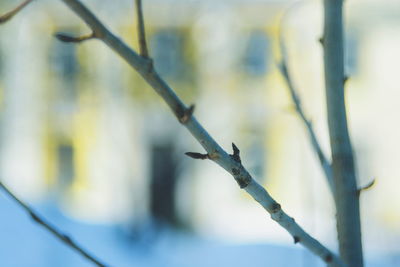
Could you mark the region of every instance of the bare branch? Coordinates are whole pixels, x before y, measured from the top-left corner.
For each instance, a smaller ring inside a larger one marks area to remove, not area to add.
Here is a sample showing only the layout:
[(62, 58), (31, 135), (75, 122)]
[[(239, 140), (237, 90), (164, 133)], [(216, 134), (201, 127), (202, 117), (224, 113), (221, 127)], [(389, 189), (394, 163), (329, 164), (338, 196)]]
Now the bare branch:
[(139, 42), (140, 55), (146, 58), (149, 58), (149, 55), (147, 45), (145, 32), (145, 28), (143, 14), (142, 1), (140, 0), (135, 0), (136, 7), (137, 23), (137, 27)]
[[(308, 234), (289, 216), (282, 210), (280, 206), (261, 185), (257, 183), (239, 161), (236, 160), (219, 146), (219, 145), (208, 133), (197, 120), (194, 116), (190, 116), (184, 125), (203, 147), (207, 151), (208, 157), (219, 165), (231, 174), (237, 182), (241, 188), (245, 189), (251, 196), (271, 214), (271, 218), (277, 222), (293, 236), (297, 237), (296, 240), (326, 262), (333, 266), (344, 266), (341, 260), (319, 242)], [(132, 66), (164, 100), (176, 116), (178, 120), (181, 118), (182, 112), (188, 109), (172, 89), (158, 74), (153, 68), (149, 68), (148, 59), (139, 55), (113, 34), (97, 19), (93, 13), (89, 10), (78, 0), (63, 0), (63, 2), (77, 14), (91, 28), (98, 38), (106, 44)], [(239, 154), (239, 150), (234, 148), (234, 156)]]
[(76, 37), (72, 36), (62, 33), (56, 33), (55, 36), (58, 40), (63, 42), (70, 43), (78, 43), (89, 40), (95, 38), (95, 34), (93, 33), (86, 35)]
[(312, 146), (318, 157), (320, 163), (325, 175), (332, 193), (334, 192), (333, 174), (332, 170), (331, 165), (325, 154), (322, 149), (319, 141), (312, 126), (311, 120), (308, 120), (304, 112), (299, 96), (289, 73), (288, 66), (287, 52), (284, 40), (284, 33), (283, 24), (286, 17), (289, 11), (289, 8), (286, 13), (282, 17), (280, 22), (279, 33), (279, 46), (281, 53), (281, 62), (277, 65), (287, 85), (292, 100), (295, 106), (296, 111), (306, 127)]
[(26, 0), (12, 10), (0, 16), (0, 24), (4, 23), (8, 21), (15, 15), (19, 12), (30, 3), (34, 0)]
[(21, 200), (13, 193), (0, 181), (0, 188), (4, 190), (4, 192), (12, 198), (21, 208), (25, 210), (34, 221), (43, 227), (47, 230), (54, 236), (64, 243), (64, 244), (73, 249), (95, 265), (101, 267), (105, 267), (106, 265), (102, 263), (88, 252), (71, 239), (69, 236), (63, 233), (44, 219), (44, 218), (40, 216), (31, 208)]

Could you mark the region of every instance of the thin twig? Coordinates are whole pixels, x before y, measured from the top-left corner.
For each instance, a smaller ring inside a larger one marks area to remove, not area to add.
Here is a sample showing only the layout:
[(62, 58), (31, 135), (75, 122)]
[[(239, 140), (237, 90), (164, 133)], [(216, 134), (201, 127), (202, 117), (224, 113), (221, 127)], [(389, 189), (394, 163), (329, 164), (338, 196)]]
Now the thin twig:
[(281, 54), (281, 62), (277, 65), (286, 83), (290, 93), (291, 98), (295, 106), (296, 111), (306, 127), (312, 146), (316, 153), (327, 180), (330, 189), (333, 194), (334, 192), (333, 173), (331, 165), (325, 154), (322, 149), (314, 130), (311, 122), (306, 116), (303, 109), (299, 96), (289, 73), (288, 66), (288, 59), (287, 51), (284, 40), (284, 35), (283, 24), (286, 17), (290, 9), (288, 9), (281, 18), (279, 30), (279, 46)]
[(0, 16), (0, 24), (4, 23), (8, 21), (15, 15), (20, 11), (26, 6), (34, 0), (26, 0), (16, 7), (10, 11)]
[(137, 27), (139, 42), (140, 55), (146, 58), (149, 58), (149, 56), (146, 39), (145, 28), (143, 15), (142, 2), (141, 0), (135, 0), (136, 7), (137, 23)]
[[(184, 125), (194, 137), (203, 147), (207, 151), (208, 157), (231, 174), (237, 182), (241, 188), (245, 190), (271, 214), (271, 218), (278, 223), (291, 234), (296, 242), (300, 243), (331, 266), (344, 266), (340, 258), (329, 250), (318, 241), (307, 233), (296, 223), (294, 219), (285, 213), (280, 206), (261, 185), (257, 183), (244, 167), (241, 162), (235, 159), (235, 155), (239, 156), (239, 151), (234, 151), (233, 156), (224, 151), (220, 146), (201, 125), (194, 116), (190, 116)], [(139, 55), (107, 29), (95, 16), (92, 12), (88, 9), (78, 0), (63, 0), (63, 2), (77, 14), (96, 34), (96, 36), (106, 44), (132, 66), (164, 100), (176, 116), (178, 120), (187, 108), (186, 106), (167, 83), (163, 80), (153, 68), (148, 68), (147, 59)]]
[(101, 267), (105, 267), (106, 265), (102, 263), (88, 252), (80, 246), (67, 235), (62, 232), (48, 222), (25, 203), (21, 200), (12, 192), (0, 181), (0, 188), (4, 190), (4, 192), (12, 198), (19, 206), (25, 210), (34, 221), (43, 227), (51, 233), (66, 245), (74, 250), (83, 256), (88, 260), (97, 266)]

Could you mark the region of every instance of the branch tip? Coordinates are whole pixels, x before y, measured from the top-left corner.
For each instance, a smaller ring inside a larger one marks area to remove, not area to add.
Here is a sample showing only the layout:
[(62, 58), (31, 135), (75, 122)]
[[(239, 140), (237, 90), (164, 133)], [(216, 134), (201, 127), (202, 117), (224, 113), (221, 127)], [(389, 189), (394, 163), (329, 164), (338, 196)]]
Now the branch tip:
[(333, 258), (334, 257), (330, 254), (326, 255), (325, 259), (324, 257), (325, 262), (329, 263), (332, 262)]
[(34, 0), (26, 0), (16, 7), (10, 11), (0, 16), (0, 24), (6, 23), (8, 21), (14, 16), (18, 13), (31, 2)]
[(230, 155), (236, 162), (241, 163), (240, 152), (240, 151), (237, 146), (233, 143), (232, 144), (233, 153), (234, 154)]
[(199, 159), (203, 160), (206, 159), (210, 159), (210, 158), (208, 154), (204, 154), (195, 152), (187, 152), (184, 154), (194, 159)]

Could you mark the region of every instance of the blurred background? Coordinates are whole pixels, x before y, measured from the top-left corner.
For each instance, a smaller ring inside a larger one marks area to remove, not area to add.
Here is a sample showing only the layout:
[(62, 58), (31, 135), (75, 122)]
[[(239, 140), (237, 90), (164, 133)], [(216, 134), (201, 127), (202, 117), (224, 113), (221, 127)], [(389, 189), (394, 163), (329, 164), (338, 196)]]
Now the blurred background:
[[(106, 46), (98, 41), (88, 41), (78, 45), (61, 43), (54, 38), (55, 31), (78, 35), (89, 33), (88, 27), (60, 1), (43, 0), (34, 2), (11, 21), (0, 28), (0, 180), (50, 221), (111, 266), (324, 266), (322, 262), (298, 245), (294, 245), (291, 236), (273, 221), (265, 211), (239, 187), (229, 174), (211, 161), (192, 160), (183, 154), (188, 151), (203, 152), (202, 148), (176, 120), (165, 104), (135, 72)], [(196, 104), (195, 115), (215, 139), (230, 153), (232, 141), (241, 149), (242, 161), (253, 175), (297, 222), (329, 248), (337, 250), (333, 202), (324, 177), (303, 125), (296, 113), (276, 63), (280, 60), (278, 41), (281, 14), (287, 12), (282, 31), (288, 51), (290, 71), (307, 113), (327, 155), (329, 151), (323, 80), (322, 50), (318, 41), (322, 33), (322, 1), (234, 0), (143, 0), (144, 12), (150, 51), (157, 69), (185, 102)], [(346, 85), (348, 116), (357, 163), (359, 186), (365, 185), (375, 178), (375, 186), (361, 195), (363, 242), (367, 266), (400, 266), (400, 197), (399, 193), (400, 125), (399, 120), (400, 4), (399, 0), (353, 0), (345, 2), (346, 19), (346, 72), (350, 78)], [(92, 266), (33, 222), (8, 196), (0, 193), (0, 266)], [(137, 48), (134, 0), (106, 1), (84, 1), (112, 31), (133, 47)], [(0, 13), (8, 11), (21, 1), (1, 0)]]

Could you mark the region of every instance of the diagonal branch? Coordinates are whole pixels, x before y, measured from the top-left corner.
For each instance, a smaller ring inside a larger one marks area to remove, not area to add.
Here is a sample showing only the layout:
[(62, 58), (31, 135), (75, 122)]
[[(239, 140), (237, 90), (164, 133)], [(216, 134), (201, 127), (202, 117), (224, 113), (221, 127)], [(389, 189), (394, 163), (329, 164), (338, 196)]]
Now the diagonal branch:
[[(224, 151), (220, 146), (201, 125), (194, 116), (189, 116), (182, 125), (186, 127), (189, 131), (207, 152), (209, 158), (219, 165), (232, 175), (242, 189), (246, 190), (266, 211), (270, 213), (272, 219), (278, 223), (292, 235), (296, 243), (300, 243), (331, 266), (344, 266), (340, 259), (318, 241), (312, 237), (307, 233), (296, 223), (294, 219), (285, 213), (280, 206), (259, 183), (257, 183), (237, 158), (239, 157), (239, 151), (236, 146), (234, 150), (233, 156)], [(62, 0), (70, 8), (95, 32), (96, 36), (106, 44), (119, 55), (141, 75), (148, 83), (165, 101), (179, 121), (182, 121), (182, 116), (188, 113), (186, 106), (167, 83), (161, 78), (151, 65), (147, 64), (149, 60), (139, 55), (111, 32), (97, 19), (93, 13), (89, 10), (78, 0)]]
[(19, 12), (26, 6), (34, 0), (26, 0), (12, 10), (0, 16), (0, 24), (4, 23), (8, 21), (15, 15)]
[(43, 227), (51, 233), (66, 245), (73, 249), (95, 265), (101, 267), (105, 267), (106, 265), (102, 263), (87, 251), (80, 246), (67, 235), (63, 233), (40, 216), (31, 208), (21, 200), (13, 193), (0, 181), (0, 188), (4, 190), (4, 192), (12, 198), (19, 206), (25, 210), (34, 221)]
[(145, 29), (144, 20), (143, 15), (142, 2), (141, 0), (135, 0), (137, 17), (137, 26), (139, 42), (140, 55), (146, 58), (150, 57), (149, 56), (146, 40)]
[(279, 32), (279, 46), (281, 53), (281, 62), (277, 65), (287, 85), (292, 100), (295, 106), (296, 111), (304, 124), (307, 130), (310, 140), (311, 144), (317, 155), (320, 163), (323, 170), (329, 186), (332, 193), (334, 192), (333, 173), (331, 165), (325, 154), (322, 149), (314, 130), (311, 122), (306, 116), (303, 109), (299, 96), (289, 73), (288, 66), (287, 52), (284, 40), (283, 34), (283, 30), (282, 26), (284, 18), (287, 13), (285, 13), (281, 20)]

